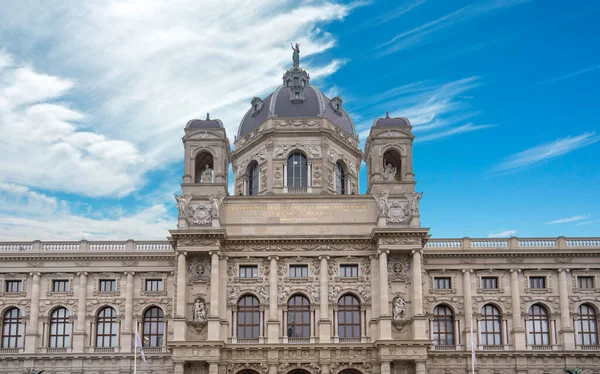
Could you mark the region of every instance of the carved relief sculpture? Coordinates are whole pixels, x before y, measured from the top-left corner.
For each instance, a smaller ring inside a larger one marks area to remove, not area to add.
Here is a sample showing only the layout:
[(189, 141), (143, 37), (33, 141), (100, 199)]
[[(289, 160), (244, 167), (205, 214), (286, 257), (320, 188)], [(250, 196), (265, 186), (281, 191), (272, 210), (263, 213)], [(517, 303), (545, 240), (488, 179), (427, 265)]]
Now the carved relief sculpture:
[(393, 320), (401, 320), (405, 318), (405, 313), (406, 303), (402, 297), (398, 295), (393, 301)]
[(221, 191), (220, 191), (215, 195), (210, 195), (209, 198), (211, 200), (212, 206), (211, 208), (213, 217), (219, 217), (220, 215), (220, 207), (225, 196), (225, 194)]
[(206, 319), (207, 315), (205, 303), (199, 298), (195, 300), (193, 307), (193, 320), (199, 322), (206, 322)]
[(180, 218), (184, 218), (186, 214), (185, 213), (187, 207), (192, 199), (192, 195), (181, 195), (175, 194), (175, 198), (177, 202), (177, 204), (179, 215)]
[(379, 212), (379, 216), (387, 216), (387, 212), (388, 208), (387, 204), (387, 200), (389, 196), (389, 192), (379, 192), (381, 193), (377, 193), (373, 194), (373, 196), (377, 202), (378, 212)]
[(406, 197), (409, 203), (408, 202), (410, 213), (413, 216), (419, 216), (419, 202), (422, 197), (423, 193), (409, 192), (410, 193), (406, 193)]

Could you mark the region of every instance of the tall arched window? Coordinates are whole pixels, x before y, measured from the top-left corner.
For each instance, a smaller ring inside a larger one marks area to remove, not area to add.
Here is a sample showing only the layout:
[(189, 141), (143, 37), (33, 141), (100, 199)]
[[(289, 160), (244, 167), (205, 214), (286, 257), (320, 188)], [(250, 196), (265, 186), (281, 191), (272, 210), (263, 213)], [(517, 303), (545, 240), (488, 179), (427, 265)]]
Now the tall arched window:
[(548, 313), (546, 308), (538, 304), (534, 304), (529, 311), (528, 325), (529, 345), (550, 345), (549, 324), (549, 318)]
[(345, 180), (344, 167), (343, 165), (339, 160), (336, 164), (335, 185), (337, 195), (338, 194), (344, 194), (346, 193), (345, 184)]
[(96, 322), (97, 326), (96, 333), (96, 348), (113, 348), (117, 346), (117, 334), (118, 330), (117, 319), (117, 314), (115, 309), (111, 307), (104, 307), (98, 312)]
[(67, 309), (63, 307), (55, 308), (50, 317), (49, 346), (51, 348), (66, 348), (70, 346), (70, 341), (71, 325), (69, 319), (69, 313)]
[(355, 295), (343, 295), (338, 302), (338, 334), (340, 338), (360, 338), (361, 334), (360, 307), (360, 301)]
[(4, 313), (2, 321), (2, 337), (1, 348), (21, 348), (21, 340), (23, 335), (23, 331), (22, 316), (20, 309), (16, 308), (11, 308)]
[(296, 152), (289, 156), (288, 160), (287, 169), (287, 186), (293, 188), (303, 187), (307, 187), (307, 160), (305, 156), (300, 152)]
[(585, 345), (599, 345), (598, 338), (597, 313), (593, 307), (587, 304), (583, 304), (578, 308), (577, 321), (578, 344)]
[(499, 309), (495, 306), (487, 304), (481, 310), (480, 330), (481, 342), (482, 345), (502, 345), (501, 320), (501, 314)]
[(434, 308), (433, 313), (433, 340), (435, 345), (455, 345), (453, 319), (453, 314), (452, 310), (448, 307), (444, 305), (439, 305)]
[(238, 303), (237, 320), (237, 337), (241, 339), (258, 339), (260, 332), (260, 310), (259, 301), (255, 296), (248, 295), (241, 298)]
[(259, 171), (258, 164), (255, 160), (249, 165), (248, 172), (248, 195), (258, 195), (259, 189)]
[(159, 347), (163, 346), (164, 322), (164, 316), (163, 312), (160, 308), (156, 307), (151, 307), (144, 313), (143, 322), (143, 345), (146, 347)]
[(288, 302), (288, 316), (287, 320), (288, 326), (287, 336), (295, 338), (310, 338), (310, 303), (308, 299), (301, 295), (293, 295)]

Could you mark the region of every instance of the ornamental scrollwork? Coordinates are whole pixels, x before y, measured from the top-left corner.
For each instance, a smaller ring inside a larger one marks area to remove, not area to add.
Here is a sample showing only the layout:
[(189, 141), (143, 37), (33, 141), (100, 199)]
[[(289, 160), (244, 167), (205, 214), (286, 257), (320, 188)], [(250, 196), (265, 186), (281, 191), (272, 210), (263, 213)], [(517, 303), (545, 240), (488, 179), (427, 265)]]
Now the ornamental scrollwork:
[(266, 363), (262, 362), (260, 363), (231, 363), (227, 364), (226, 373), (229, 374), (235, 374), (243, 370), (253, 370), (261, 374), (268, 374), (268, 367)]
[(410, 262), (409, 258), (405, 257), (390, 257), (388, 264), (388, 276), (390, 281), (398, 280), (399, 281), (405, 281), (405, 282), (410, 280)]
[(420, 238), (407, 238), (401, 237), (399, 238), (383, 238), (380, 240), (381, 244), (402, 245), (421, 245), (422, 243)]
[(208, 260), (204, 260), (199, 258), (194, 258), (188, 262), (188, 282), (194, 282), (198, 280), (209, 280), (211, 272), (211, 264)]

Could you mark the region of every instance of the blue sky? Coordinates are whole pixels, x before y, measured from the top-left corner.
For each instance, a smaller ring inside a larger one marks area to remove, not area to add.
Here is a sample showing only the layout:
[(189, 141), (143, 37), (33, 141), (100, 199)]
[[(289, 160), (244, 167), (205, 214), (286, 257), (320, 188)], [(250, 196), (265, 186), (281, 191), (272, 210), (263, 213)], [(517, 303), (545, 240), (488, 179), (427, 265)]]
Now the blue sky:
[(253, 95), (265, 96), (280, 84), (281, 74), (291, 65), (290, 41), (301, 43), (303, 65), (324, 93), (341, 96), (364, 142), (373, 119), (389, 113), (410, 118), (417, 138), (414, 153), (417, 189), (422, 192), (422, 222), (434, 237), (569, 236), (599, 236), (600, 137), (598, 87), (600, 83), (600, 3), (529, 0), (442, 1), (438, 0), (332, 2), (316, 1), (305, 2), (265, 0), (241, 1), (62, 1), (49, 8), (44, 1), (7, 1), (0, 13), (0, 167), (0, 240), (153, 239), (163, 239), (177, 223), (173, 193), (178, 192), (183, 167), (181, 138), (186, 121), (206, 114), (223, 120), (231, 139)]

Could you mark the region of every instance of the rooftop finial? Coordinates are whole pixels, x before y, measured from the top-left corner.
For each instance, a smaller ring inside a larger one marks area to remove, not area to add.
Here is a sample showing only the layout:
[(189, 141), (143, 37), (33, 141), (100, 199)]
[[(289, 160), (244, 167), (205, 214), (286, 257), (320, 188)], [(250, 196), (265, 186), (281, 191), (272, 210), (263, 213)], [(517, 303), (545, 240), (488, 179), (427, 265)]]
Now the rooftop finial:
[(390, 118), (389, 113), (389, 111), (386, 111), (386, 117), (384, 118)]
[(291, 46), (294, 52), (293, 53), (293, 67), (297, 68), (298, 66), (299, 68), (300, 58), (300, 53), (299, 44), (297, 43), (295, 43), (295, 48), (291, 43)]
[(207, 111), (206, 120), (207, 121), (211, 120), (210, 119), (209, 113)]

